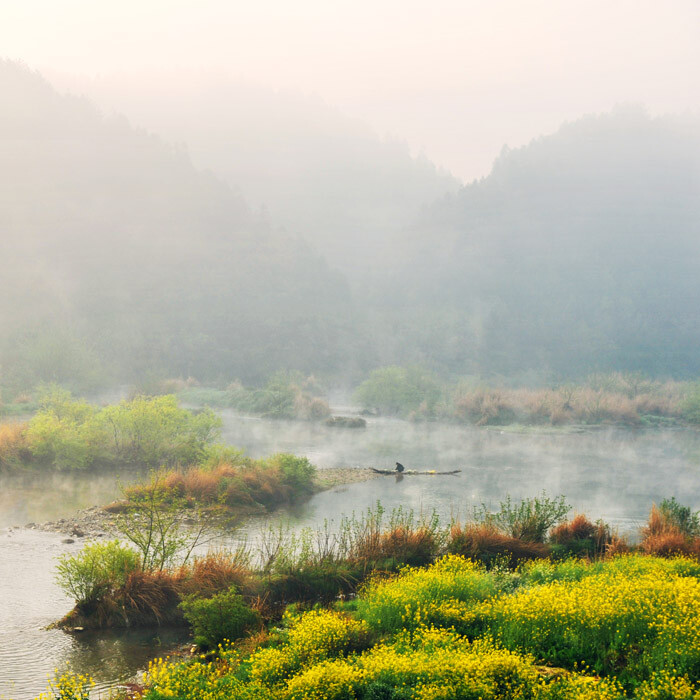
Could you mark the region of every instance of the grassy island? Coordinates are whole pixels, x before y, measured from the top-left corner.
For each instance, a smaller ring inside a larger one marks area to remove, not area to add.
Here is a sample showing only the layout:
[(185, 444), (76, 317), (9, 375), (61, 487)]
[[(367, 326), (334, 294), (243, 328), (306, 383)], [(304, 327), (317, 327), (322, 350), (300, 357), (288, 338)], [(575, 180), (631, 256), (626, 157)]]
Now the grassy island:
[[(120, 543), (103, 544), (102, 558), (118, 562), (120, 599), (115, 597), (116, 588), (100, 593), (120, 615), (129, 604), (161, 606), (167, 589), (179, 614), (191, 624), (202, 654), (189, 659), (154, 660), (135, 696), (146, 700), (303, 699), (331, 700), (421, 699), (555, 700), (700, 699), (700, 526), (698, 516), (672, 499), (653, 507), (640, 544), (633, 548), (602, 523), (592, 523), (582, 514), (566, 520), (569, 509), (564, 500), (542, 496), (516, 504), (506, 499), (498, 512), (475, 511), (473, 522), (441, 527), (436, 518), (415, 518), (412, 513), (377, 509), (343, 521), (340, 529), (289, 534), (269, 532), (254, 563), (250, 550), (215, 554), (179, 566), (146, 571)], [(54, 697), (70, 700), (89, 697), (87, 681), (68, 676), (54, 682)], [(60, 696), (62, 684), (72, 692)]]

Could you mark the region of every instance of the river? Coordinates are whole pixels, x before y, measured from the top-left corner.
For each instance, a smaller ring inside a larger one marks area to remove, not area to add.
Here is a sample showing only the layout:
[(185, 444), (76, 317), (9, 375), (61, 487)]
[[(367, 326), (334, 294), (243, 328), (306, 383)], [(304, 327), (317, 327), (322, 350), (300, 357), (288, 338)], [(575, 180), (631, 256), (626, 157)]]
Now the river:
[[(409, 468), (462, 469), (457, 477), (384, 477), (323, 492), (292, 512), (276, 514), (274, 520), (287, 519), (295, 526), (313, 525), (373, 506), (379, 500), (386, 509), (400, 505), (419, 511), (437, 510), (441, 517), (468, 516), (473, 506), (482, 502), (494, 507), (507, 492), (515, 499), (545, 490), (550, 495), (564, 494), (575, 510), (610, 521), (622, 531), (633, 532), (646, 518), (651, 503), (673, 495), (695, 509), (700, 508), (700, 432), (689, 430), (599, 430), (581, 433), (495, 430), (370, 418), (366, 430), (333, 429), (324, 425), (246, 418), (224, 410), (224, 441), (242, 447), (253, 457), (284, 451), (305, 455), (319, 467), (393, 468), (395, 460)], [(107, 502), (118, 495), (117, 475), (94, 474), (30, 475), (0, 477), (0, 697), (27, 700), (45, 688), (47, 676), (68, 663), (74, 670), (94, 676), (100, 689), (128, 679), (152, 657), (160, 655), (182, 640), (182, 632), (163, 629), (70, 635), (44, 628), (69, 610), (72, 604), (52, 580), (56, 555), (78, 551), (82, 542), (62, 543), (65, 536), (14, 527), (69, 516), (78, 509)], [(137, 477), (135, 473), (119, 474), (122, 483)], [(259, 520), (243, 528), (253, 535)]]

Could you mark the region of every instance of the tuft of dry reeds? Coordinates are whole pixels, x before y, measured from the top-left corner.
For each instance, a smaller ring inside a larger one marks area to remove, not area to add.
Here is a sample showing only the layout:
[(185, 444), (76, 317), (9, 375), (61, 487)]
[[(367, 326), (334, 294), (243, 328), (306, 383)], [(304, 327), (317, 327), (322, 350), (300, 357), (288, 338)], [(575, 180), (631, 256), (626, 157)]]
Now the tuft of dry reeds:
[(501, 532), (493, 525), (480, 523), (469, 523), (464, 526), (455, 522), (450, 529), (447, 547), (448, 553), (457, 554), (488, 565), (505, 560), (512, 566), (526, 560), (549, 557), (550, 548), (545, 544), (512, 537)]
[(681, 418), (683, 402), (687, 392), (687, 384), (680, 382), (661, 382), (643, 379), (633, 374), (614, 373), (607, 375), (593, 375), (581, 385), (564, 385), (554, 388), (529, 389), (523, 388), (458, 386), (452, 397), (452, 416), (461, 421), (480, 425), (502, 425), (512, 423), (561, 425), (570, 423), (640, 425), (643, 416), (650, 415), (668, 418)]
[(353, 562), (367, 565), (382, 562), (392, 561), (413, 566), (419, 566), (428, 564), (434, 559), (439, 547), (438, 538), (434, 530), (428, 527), (405, 524), (399, 524), (386, 531), (369, 529), (356, 538), (352, 546), (349, 557)]
[(550, 532), (550, 542), (554, 545), (558, 545), (560, 549), (569, 554), (586, 555), (596, 557), (604, 556), (616, 536), (611, 531), (610, 527), (601, 521), (593, 523), (584, 514), (577, 514), (574, 518), (555, 527)]
[(239, 549), (234, 552), (220, 551), (211, 552), (204, 556), (197, 558), (190, 564), (185, 564), (174, 572), (174, 577), (177, 582), (177, 590), (180, 595), (196, 594), (201, 597), (209, 597), (218, 592), (228, 589), (232, 586), (245, 595), (254, 596), (258, 594), (258, 585), (253, 571), (250, 567), (250, 557), (246, 549)]
[(0, 423), (0, 468), (15, 469), (21, 466), (31, 458), (31, 450), (26, 430), (28, 424), (16, 422)]
[(292, 501), (300, 495), (289, 481), (288, 477), (278, 465), (261, 460), (245, 460), (243, 464), (233, 465), (223, 462), (219, 463), (212, 467), (191, 467), (187, 469), (173, 469), (160, 474), (155, 484), (148, 483), (129, 486), (123, 491), (127, 500), (136, 500), (147, 495), (149, 489), (157, 488), (165, 501), (183, 500), (196, 503), (206, 507), (225, 506), (229, 508), (272, 508)]
[(700, 556), (700, 538), (686, 534), (655, 504), (653, 503), (647, 523), (641, 530), (642, 538), (640, 546), (644, 553), (667, 557), (679, 554), (696, 557)]

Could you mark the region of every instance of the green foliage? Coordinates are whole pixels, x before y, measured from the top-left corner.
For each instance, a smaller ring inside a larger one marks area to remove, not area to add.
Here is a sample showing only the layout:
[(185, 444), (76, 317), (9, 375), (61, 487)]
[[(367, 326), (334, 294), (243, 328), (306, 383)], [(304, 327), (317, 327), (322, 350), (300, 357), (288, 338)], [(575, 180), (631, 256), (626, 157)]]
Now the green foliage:
[(412, 412), (418, 412), (425, 416), (432, 416), (441, 395), (441, 386), (431, 374), (417, 367), (408, 367), (390, 366), (374, 370), (370, 375), (355, 391), (354, 399), (366, 408), (377, 409), (383, 413), (390, 415), (406, 415)]
[(110, 434), (110, 447), (119, 460), (154, 467), (163, 464), (194, 464), (204, 456), (206, 447), (220, 433), (221, 421), (209, 408), (196, 414), (179, 407), (175, 396), (167, 395), (152, 398), (138, 397), (131, 401), (123, 401), (117, 405), (107, 407), (100, 412), (99, 421)]
[(277, 453), (266, 460), (267, 465), (280, 470), (283, 476), (284, 482), (293, 489), (294, 493), (300, 495), (305, 493), (310, 494), (313, 490), (313, 482), (316, 471), (316, 467), (305, 457), (300, 457), (287, 453)]
[(83, 607), (95, 602), (106, 594), (124, 584), (126, 577), (140, 566), (139, 556), (134, 550), (116, 540), (104, 542), (95, 542), (87, 544), (78, 554), (65, 554), (60, 557), (56, 569), (56, 581), (65, 592), (72, 596), (78, 605)]
[(551, 500), (544, 491), (540, 496), (526, 499), (514, 504), (509, 494), (503, 502), (500, 502), (500, 511), (493, 512), (484, 504), (474, 508), (474, 519), (478, 522), (486, 523), (513, 537), (534, 542), (544, 542), (550, 528), (563, 520), (571, 509), (563, 495)]
[(73, 399), (68, 391), (55, 385), (49, 385), (40, 391), (40, 410), (28, 423), (27, 436), (31, 458), (56, 468), (84, 469), (100, 463), (134, 464), (154, 467), (166, 464), (186, 464), (195, 463), (206, 458), (209, 445), (219, 433), (221, 420), (208, 409), (195, 414), (179, 407), (174, 396), (140, 397), (100, 409), (84, 401)]
[[(162, 570), (176, 563), (186, 563), (196, 546), (204, 541), (212, 531), (212, 527), (203, 516), (201, 509), (175, 494), (168, 488), (167, 481), (168, 473), (161, 471), (152, 473), (149, 484), (126, 490), (127, 504), (117, 517), (117, 527), (120, 533), (137, 548), (140, 554), (142, 567), (145, 571)], [(183, 511), (186, 507), (191, 511), (193, 525), (183, 523)]]
[(682, 403), (681, 408), (682, 414), (684, 419), (693, 424), (700, 425), (700, 381), (695, 381), (689, 388), (685, 398)]
[(677, 502), (674, 496), (670, 499), (664, 499), (659, 506), (660, 513), (666, 522), (670, 525), (676, 528), (682, 533), (689, 536), (696, 536), (700, 535), (700, 512), (693, 513), (690, 507), (684, 506)]
[(84, 401), (72, 399), (70, 392), (55, 385), (49, 385), (42, 388), (39, 393), (40, 411), (30, 420), (27, 430), (27, 436), (34, 457), (58, 469), (85, 469), (106, 455), (107, 433), (100, 421), (98, 409)]
[(185, 597), (179, 605), (183, 612), (186, 619), (192, 626), (196, 643), (204, 648), (213, 648), (225, 640), (234, 640), (240, 638), (249, 630), (259, 626), (261, 621), (259, 613), (246, 605), (243, 599), (232, 585), (227, 591), (218, 593), (209, 598), (200, 598), (193, 594)]

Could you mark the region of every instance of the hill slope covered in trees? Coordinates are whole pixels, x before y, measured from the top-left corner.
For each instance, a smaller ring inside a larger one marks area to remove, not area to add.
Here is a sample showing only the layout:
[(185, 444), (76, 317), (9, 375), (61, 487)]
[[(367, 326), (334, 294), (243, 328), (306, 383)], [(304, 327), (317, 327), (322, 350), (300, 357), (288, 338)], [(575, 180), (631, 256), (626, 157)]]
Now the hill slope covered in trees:
[(625, 108), (597, 117), (586, 117), (520, 149), (503, 152), (489, 176), (434, 204), (403, 238), (404, 262), (400, 275), (385, 288), (386, 313), (417, 339), (412, 345), (403, 345), (403, 362), (418, 362), (445, 371), (514, 375), (532, 370), (570, 377), (600, 369), (641, 370), (651, 374), (684, 376), (700, 374), (700, 167), (700, 123), (691, 120), (651, 119), (642, 110)]
[(345, 283), (302, 241), (279, 234), (252, 215), (244, 199), (210, 174), (195, 171), (186, 155), (144, 132), (133, 129), (122, 117), (106, 118), (84, 100), (58, 94), (43, 78), (19, 65), (5, 61), (0, 64), (0, 81), (5, 105), (0, 118), (0, 171), (2, 175), (0, 218), (0, 360), (5, 384), (19, 388), (50, 380), (89, 385), (107, 377), (113, 381), (128, 381), (151, 374), (258, 379), (281, 367), (336, 372), (348, 346), (351, 300)]

